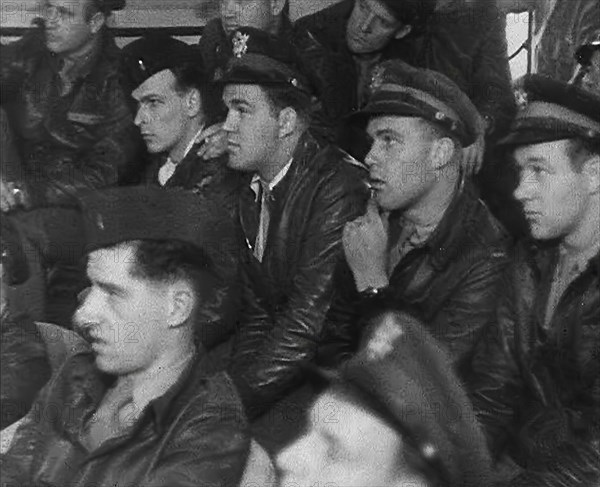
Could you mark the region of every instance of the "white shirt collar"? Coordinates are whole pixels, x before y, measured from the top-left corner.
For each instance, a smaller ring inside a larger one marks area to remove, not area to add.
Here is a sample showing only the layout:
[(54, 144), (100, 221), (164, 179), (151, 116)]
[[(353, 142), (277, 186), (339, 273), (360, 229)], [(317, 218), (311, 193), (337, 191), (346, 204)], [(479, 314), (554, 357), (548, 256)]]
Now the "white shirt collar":
[(287, 174), (290, 168), (293, 161), (293, 157), (277, 174), (268, 184), (261, 180), (260, 176), (256, 173), (253, 177), (250, 186), (254, 193), (258, 198), (260, 185), (266, 186), (269, 192), (273, 191), (273, 190), (283, 179)]

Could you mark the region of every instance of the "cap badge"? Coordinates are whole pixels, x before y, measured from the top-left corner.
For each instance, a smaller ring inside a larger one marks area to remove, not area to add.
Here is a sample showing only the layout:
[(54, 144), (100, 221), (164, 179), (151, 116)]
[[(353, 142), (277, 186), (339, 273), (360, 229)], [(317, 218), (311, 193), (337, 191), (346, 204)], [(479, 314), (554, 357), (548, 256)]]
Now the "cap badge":
[(376, 65), (373, 69), (371, 73), (371, 77), (369, 87), (371, 93), (378, 90), (383, 84), (383, 78), (385, 70), (381, 65)]
[(443, 121), (446, 117), (444, 113), (440, 111), (439, 111), (435, 113), (435, 119), (439, 121)]
[(384, 359), (394, 348), (394, 344), (399, 337), (403, 335), (403, 330), (392, 320), (388, 317), (376, 330), (373, 336), (366, 346), (366, 351), (368, 359), (372, 361)]
[(238, 58), (240, 58), (246, 53), (248, 48), (247, 43), (251, 35), (241, 33), (241, 32), (237, 31), (234, 36), (232, 40), (233, 48), (233, 55)]

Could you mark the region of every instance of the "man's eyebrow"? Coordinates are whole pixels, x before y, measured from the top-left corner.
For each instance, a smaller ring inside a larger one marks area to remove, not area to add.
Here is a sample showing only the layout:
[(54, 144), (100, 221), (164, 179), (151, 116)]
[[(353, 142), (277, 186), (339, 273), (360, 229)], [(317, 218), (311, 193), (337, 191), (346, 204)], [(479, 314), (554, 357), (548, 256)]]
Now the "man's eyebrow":
[(238, 106), (242, 105), (250, 107), (251, 105), (249, 102), (242, 98), (233, 98), (229, 100), (228, 99), (229, 104), (234, 106)]
[(125, 288), (122, 287), (115, 284), (110, 283), (103, 281), (95, 279), (92, 279), (92, 283), (107, 292), (115, 294), (125, 294), (126, 292)]
[(403, 138), (403, 135), (396, 131), (392, 129), (386, 128), (382, 128), (384, 129), (379, 129), (374, 132), (373, 137), (381, 137), (386, 135), (390, 135), (400, 139)]
[(138, 100), (138, 101), (143, 102), (150, 101), (148, 100), (155, 99), (161, 99), (162, 101), (163, 97), (159, 94), (155, 93), (149, 93), (142, 95)]

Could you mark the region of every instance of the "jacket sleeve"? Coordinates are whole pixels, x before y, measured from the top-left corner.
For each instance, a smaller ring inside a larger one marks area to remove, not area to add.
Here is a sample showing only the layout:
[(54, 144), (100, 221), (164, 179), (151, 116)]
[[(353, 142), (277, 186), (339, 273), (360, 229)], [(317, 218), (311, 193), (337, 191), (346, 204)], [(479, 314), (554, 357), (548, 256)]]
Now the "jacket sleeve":
[(487, 127), (487, 134), (497, 138), (507, 131), (510, 124), (516, 113), (516, 105), (511, 82), (511, 75), (508, 60), (506, 33), (506, 19), (503, 13), (494, 8), (483, 12), (483, 38), (477, 56), (473, 61), (473, 102), (482, 116), (492, 124)]
[(489, 252), (486, 248), (485, 252), (477, 252), (474, 256), (473, 262), (464, 275), (451, 292), (436, 315), (434, 320), (430, 325), (431, 333), (447, 347), (454, 362), (460, 372), (470, 361), (475, 346), (486, 324), (494, 321), (495, 310), (499, 285), (502, 272), (507, 263), (507, 253), (502, 249), (494, 249)]
[[(126, 171), (128, 163), (132, 161), (139, 146), (139, 137), (128, 104), (126, 96), (119, 79), (115, 77), (108, 80), (105, 89), (103, 120), (97, 129), (96, 140), (89, 149), (79, 152), (79, 158), (71, 152), (63, 153), (41, 146), (34, 153), (28, 165), (44, 172), (40, 174), (29, 175), (25, 188), (29, 204), (33, 207), (69, 203), (83, 191), (100, 188), (117, 184), (121, 175)], [(44, 169), (49, 167), (54, 169), (44, 171)]]
[(467, 381), (468, 388), (474, 408), (486, 435), (492, 455), (499, 459), (506, 450), (507, 442), (510, 438), (517, 404), (517, 399), (521, 394), (523, 386), (513, 349), (509, 344), (514, 341), (513, 332), (516, 321), (514, 305), (515, 301), (512, 296), (513, 286), (510, 269), (503, 274), (499, 291), (500, 297), (494, 319), (486, 324), (476, 346)]
[(330, 308), (334, 294), (334, 275), (343, 258), (341, 239), (344, 224), (360, 214), (363, 209), (364, 189), (358, 180), (350, 182), (341, 178), (348, 177), (339, 173), (323, 180), (313, 203), (313, 210), (306, 228), (301, 254), (293, 281), (293, 287), (285, 304), (273, 314), (269, 314), (247, 285), (244, 301), (249, 307), (245, 312), (247, 317), (241, 327), (235, 345), (231, 372), (250, 418), (260, 415), (297, 383), (302, 366), (314, 359), (323, 330), (326, 315)]

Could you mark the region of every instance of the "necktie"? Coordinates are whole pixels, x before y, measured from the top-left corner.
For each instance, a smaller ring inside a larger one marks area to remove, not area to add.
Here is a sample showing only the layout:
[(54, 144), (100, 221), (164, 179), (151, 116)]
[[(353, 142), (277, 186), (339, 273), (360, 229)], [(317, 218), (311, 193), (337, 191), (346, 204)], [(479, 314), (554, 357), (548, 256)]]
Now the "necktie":
[(259, 223), (257, 235), (254, 247), (254, 255), (261, 263), (263, 258), (267, 242), (269, 224), (270, 222), (270, 207), (272, 196), (268, 187), (261, 182), (260, 191), (261, 201), (261, 205)]

